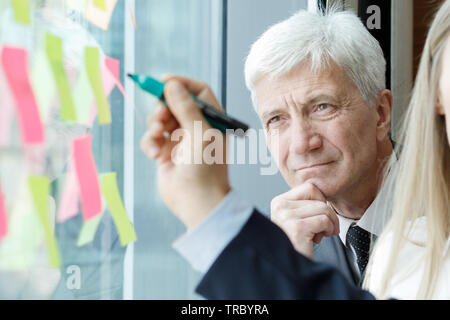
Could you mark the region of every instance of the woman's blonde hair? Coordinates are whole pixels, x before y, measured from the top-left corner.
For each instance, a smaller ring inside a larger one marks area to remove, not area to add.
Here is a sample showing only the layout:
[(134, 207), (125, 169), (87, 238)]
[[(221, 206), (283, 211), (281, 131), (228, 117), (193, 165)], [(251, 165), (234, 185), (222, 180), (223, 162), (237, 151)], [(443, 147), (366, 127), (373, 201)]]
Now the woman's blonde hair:
[[(407, 241), (413, 242), (411, 235), (415, 221), (421, 217), (426, 217), (427, 224), (427, 237), (425, 243), (417, 244), (425, 247), (425, 258), (420, 262), (424, 264), (424, 270), (416, 299), (430, 299), (433, 295), (443, 258), (443, 253), (450, 230), (450, 152), (446, 134), (445, 119), (434, 111), (438, 102), (439, 92), (439, 81), (441, 76), (442, 56), (450, 34), (450, 0), (446, 0), (437, 13), (429, 31), (423, 52), (410, 104), (402, 126), (399, 153), (400, 157), (395, 166), (395, 178), (385, 187), (393, 187), (394, 195), (392, 216), (381, 237), (391, 236), (390, 253), (379, 292), (376, 293), (378, 298), (389, 298), (391, 282), (400, 252)], [(364, 285), (366, 288), (369, 281), (372, 258), (370, 261)], [(380, 238), (378, 244), (384, 241)]]

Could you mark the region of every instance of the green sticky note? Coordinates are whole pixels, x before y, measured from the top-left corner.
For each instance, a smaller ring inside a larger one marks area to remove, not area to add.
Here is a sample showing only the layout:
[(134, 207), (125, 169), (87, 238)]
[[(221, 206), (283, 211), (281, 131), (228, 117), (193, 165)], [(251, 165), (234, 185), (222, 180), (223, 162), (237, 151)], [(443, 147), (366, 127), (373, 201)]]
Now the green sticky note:
[(29, 1), (27, 0), (12, 0), (12, 4), (14, 11), (15, 20), (22, 23), (26, 24), (30, 24)]
[(101, 175), (101, 187), (103, 196), (110, 211), (119, 234), (120, 241), (122, 246), (124, 246), (131, 242), (137, 241), (136, 233), (132, 224), (128, 218), (118, 190), (116, 179), (116, 173), (109, 173)]
[(47, 241), (49, 253), (49, 260), (50, 266), (55, 267), (61, 267), (61, 262), (58, 245), (54, 233), (52, 229), (50, 220), (49, 215), (49, 204), (48, 206), (50, 187), (50, 182), (49, 178), (42, 176), (30, 176), (28, 182), (33, 201), (41, 223), (43, 227), (46, 241)]
[(33, 65), (30, 78), (33, 88), (34, 93), (36, 97), (40, 113), (41, 118), (43, 123), (47, 123), (49, 116), (52, 101), (56, 89), (54, 84), (52, 72), (50, 66), (46, 57), (44, 51), (39, 49), (38, 53), (36, 55)]
[(85, 124), (89, 123), (91, 113), (91, 109), (94, 99), (93, 93), (87, 76), (86, 70), (83, 66), (79, 71), (79, 75), (75, 85), (73, 91), (74, 100), (76, 108), (78, 123)]
[(77, 245), (78, 246), (80, 247), (93, 241), (96, 232), (99, 224), (103, 215), (104, 214), (100, 214), (95, 217), (84, 222), (78, 238)]
[(36, 258), (42, 245), (44, 238), (44, 232), (38, 216), (34, 207), (28, 184), (27, 178), (24, 179), (21, 175), (16, 178), (20, 181), (17, 198), (11, 209), (8, 224), (8, 234), (0, 243), (0, 271), (14, 271), (29, 270), (36, 265)]
[(106, 4), (106, 0), (93, 0), (93, 2), (94, 6), (105, 11), (107, 10)]
[(76, 121), (76, 112), (71, 93), (70, 87), (64, 67), (63, 60), (63, 54), (62, 39), (56, 36), (46, 33), (46, 50), (49, 61), (57, 88), (60, 99), (61, 105), (61, 118), (66, 121), (70, 122), (72, 121)]
[(111, 123), (111, 115), (108, 101), (104, 92), (101, 77), (100, 71), (99, 56), (99, 52), (98, 48), (94, 47), (87, 47), (85, 50), (85, 64), (86, 70), (88, 77), (96, 102), (98, 114), (99, 124), (106, 124)]

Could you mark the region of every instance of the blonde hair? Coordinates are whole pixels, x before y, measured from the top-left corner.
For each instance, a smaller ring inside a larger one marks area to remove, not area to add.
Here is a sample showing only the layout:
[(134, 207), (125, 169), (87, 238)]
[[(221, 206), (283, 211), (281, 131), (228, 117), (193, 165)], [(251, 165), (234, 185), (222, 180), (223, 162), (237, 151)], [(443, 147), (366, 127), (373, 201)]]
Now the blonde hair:
[[(414, 242), (411, 238), (414, 224), (419, 217), (426, 217), (427, 225), (427, 235), (426, 242), (418, 244), (425, 247), (424, 270), (417, 294), (416, 299), (428, 299), (432, 298), (443, 259), (442, 253), (450, 232), (450, 152), (446, 134), (445, 119), (435, 112), (439, 94), (439, 82), (441, 75), (442, 58), (445, 47), (450, 34), (450, 0), (446, 0), (437, 13), (430, 29), (423, 52), (410, 105), (402, 125), (400, 145), (401, 149), (400, 158), (395, 165), (396, 175), (386, 187), (393, 188), (394, 196), (391, 219), (380, 237), (378, 244), (389, 235), (391, 249), (386, 268), (383, 272), (383, 278), (377, 298), (384, 298), (389, 297), (391, 289), (390, 285), (400, 252), (407, 241)], [(364, 284), (364, 288), (368, 286), (373, 255), (370, 260)], [(377, 250), (376, 244), (373, 252)]]

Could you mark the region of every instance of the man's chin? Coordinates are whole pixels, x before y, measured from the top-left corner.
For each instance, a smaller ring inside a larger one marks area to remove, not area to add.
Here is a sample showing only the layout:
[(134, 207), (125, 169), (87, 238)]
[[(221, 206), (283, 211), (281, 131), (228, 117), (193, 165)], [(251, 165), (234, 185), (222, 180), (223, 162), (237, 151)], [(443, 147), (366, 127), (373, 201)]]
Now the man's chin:
[(319, 189), (326, 198), (334, 197), (338, 193), (335, 187), (332, 187), (334, 186), (330, 184), (329, 178), (327, 179), (323, 178), (313, 177), (314, 178), (309, 178), (301, 181), (297, 181), (296, 185), (300, 185), (306, 183), (310, 183)]

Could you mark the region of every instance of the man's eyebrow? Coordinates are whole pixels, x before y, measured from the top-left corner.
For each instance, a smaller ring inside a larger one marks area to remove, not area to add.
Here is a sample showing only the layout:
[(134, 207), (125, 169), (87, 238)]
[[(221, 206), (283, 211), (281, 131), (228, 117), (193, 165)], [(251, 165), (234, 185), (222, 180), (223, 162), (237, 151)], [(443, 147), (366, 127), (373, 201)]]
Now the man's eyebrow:
[[(309, 100), (305, 103), (298, 103), (296, 104), (302, 107), (308, 106), (316, 103), (325, 101), (336, 102), (338, 99), (336, 97), (326, 94), (320, 94), (316, 96), (315, 96)], [(265, 112), (262, 114), (261, 119), (264, 120), (268, 119), (285, 111), (286, 110), (282, 108), (278, 108), (273, 110)]]
[(305, 103), (299, 105), (306, 106), (317, 103), (323, 101), (327, 101), (336, 102), (337, 100), (337, 98), (333, 96), (326, 94), (321, 94), (312, 98)]
[(281, 113), (285, 109), (278, 108), (270, 111), (268, 111), (263, 113), (261, 117), (262, 120), (265, 120), (271, 118), (271, 117)]

